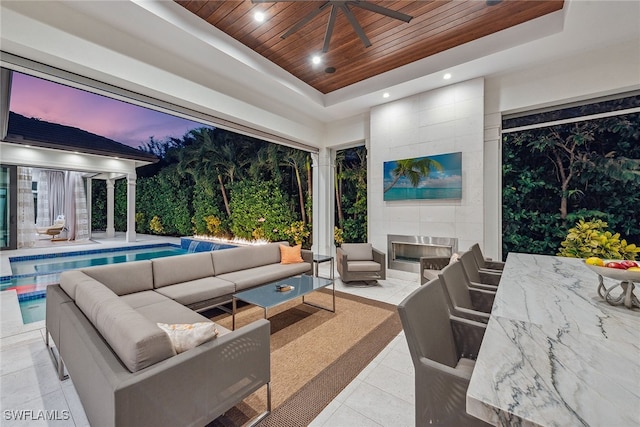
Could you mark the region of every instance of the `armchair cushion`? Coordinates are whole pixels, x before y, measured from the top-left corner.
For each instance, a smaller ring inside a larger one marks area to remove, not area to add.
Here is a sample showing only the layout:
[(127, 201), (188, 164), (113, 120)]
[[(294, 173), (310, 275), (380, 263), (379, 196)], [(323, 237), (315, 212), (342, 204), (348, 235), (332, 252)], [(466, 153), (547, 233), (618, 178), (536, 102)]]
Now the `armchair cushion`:
[(347, 259), (349, 262), (354, 261), (373, 261), (373, 248), (371, 243), (345, 243), (341, 245), (343, 252), (347, 255)]
[(348, 261), (348, 271), (353, 272), (377, 272), (381, 270), (381, 267), (379, 263), (372, 261)]

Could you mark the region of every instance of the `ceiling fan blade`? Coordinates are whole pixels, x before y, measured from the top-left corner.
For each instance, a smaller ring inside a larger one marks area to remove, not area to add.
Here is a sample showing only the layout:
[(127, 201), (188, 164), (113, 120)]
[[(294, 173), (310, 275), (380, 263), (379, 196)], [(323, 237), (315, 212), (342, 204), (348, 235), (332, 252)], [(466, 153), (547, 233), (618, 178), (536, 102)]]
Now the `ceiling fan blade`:
[(371, 3), (364, 1), (351, 1), (348, 3), (355, 7), (356, 7), (387, 16), (394, 19), (400, 20), (404, 22), (410, 22), (413, 17), (409, 15), (393, 10)]
[(327, 53), (329, 49), (329, 46), (334, 26), (337, 13), (337, 10), (335, 6), (332, 6), (330, 16), (327, 25), (325, 34), (324, 43), (322, 50), (323, 53)]
[(346, 3), (339, 6), (345, 15), (352, 26), (354, 30), (365, 46), (365, 47), (369, 47), (372, 45), (368, 38), (364, 32), (364, 31), (351, 11)]
[(326, 0), (321, 6), (314, 10), (306, 16), (299, 21), (288, 30), (280, 36), (283, 40), (298, 30), (314, 18), (329, 6), (330, 2)]

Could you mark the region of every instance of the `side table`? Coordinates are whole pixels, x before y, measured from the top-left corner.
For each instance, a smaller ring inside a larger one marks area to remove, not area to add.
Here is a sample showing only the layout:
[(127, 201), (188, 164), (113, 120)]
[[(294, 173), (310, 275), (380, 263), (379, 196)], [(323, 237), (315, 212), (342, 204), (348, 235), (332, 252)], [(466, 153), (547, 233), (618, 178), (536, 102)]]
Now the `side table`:
[(330, 262), (330, 275), (329, 279), (334, 281), (334, 257), (329, 255), (313, 254), (313, 273), (315, 277), (320, 277), (318, 273), (319, 269), (319, 264), (326, 262)]

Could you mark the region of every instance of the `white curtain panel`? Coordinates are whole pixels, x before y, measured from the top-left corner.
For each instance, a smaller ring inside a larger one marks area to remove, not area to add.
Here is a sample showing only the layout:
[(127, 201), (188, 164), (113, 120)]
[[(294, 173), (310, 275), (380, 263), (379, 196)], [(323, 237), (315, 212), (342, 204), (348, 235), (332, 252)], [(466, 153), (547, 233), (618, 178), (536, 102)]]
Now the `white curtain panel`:
[(49, 218), (51, 225), (59, 215), (65, 215), (66, 220), (69, 221), (65, 214), (65, 172), (59, 171), (49, 171)]
[(73, 184), (73, 193), (68, 193), (73, 196), (73, 207), (75, 218), (75, 240), (85, 240), (89, 239), (89, 217), (88, 213), (86, 192), (85, 190), (84, 181), (81, 174), (77, 172), (70, 172), (71, 180)]
[(32, 169), (24, 167), (17, 167), (18, 181), (18, 186), (17, 203), (18, 207), (17, 216), (17, 247), (22, 248), (31, 247), (35, 244), (36, 236), (34, 205), (32, 189)]
[(36, 227), (46, 227), (52, 225), (51, 216), (49, 209), (49, 192), (50, 188), (49, 175), (49, 171), (41, 170), (38, 175), (37, 187), (38, 189), (37, 208)]
[(63, 211), (65, 215), (67, 232), (67, 240), (74, 240), (76, 228), (75, 223), (75, 199), (74, 195), (75, 187), (75, 183), (73, 177), (73, 172), (66, 171), (64, 174), (64, 193), (66, 196)]

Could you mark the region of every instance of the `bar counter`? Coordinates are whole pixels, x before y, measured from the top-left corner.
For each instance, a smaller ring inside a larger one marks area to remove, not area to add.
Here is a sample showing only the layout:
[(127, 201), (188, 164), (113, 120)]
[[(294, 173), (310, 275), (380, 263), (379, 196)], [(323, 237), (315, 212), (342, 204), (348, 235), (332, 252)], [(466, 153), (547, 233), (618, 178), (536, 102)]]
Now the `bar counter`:
[[(581, 259), (510, 253), (497, 292), (491, 315), (467, 393), (467, 412), (494, 425), (509, 426), (640, 426), (640, 310), (608, 305), (597, 293), (598, 276), (584, 265)], [(605, 278), (605, 286), (614, 285), (616, 281)]]

